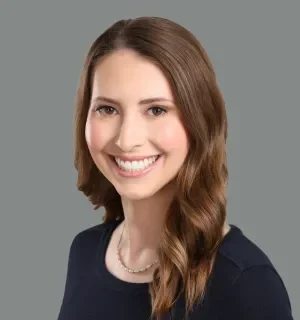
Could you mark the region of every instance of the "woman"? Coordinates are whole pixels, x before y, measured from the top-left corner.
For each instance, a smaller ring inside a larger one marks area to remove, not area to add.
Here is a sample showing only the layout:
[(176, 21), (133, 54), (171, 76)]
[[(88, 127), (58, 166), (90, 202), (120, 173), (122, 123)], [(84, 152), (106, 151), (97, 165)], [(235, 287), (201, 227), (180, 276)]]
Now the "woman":
[(239, 228), (226, 222), (226, 192), (228, 177), (226, 158), (227, 121), (224, 101), (217, 85), (214, 70), (207, 54), (197, 39), (185, 28), (167, 19), (155, 17), (140, 17), (116, 22), (93, 43), (86, 58), (77, 97), (77, 107), (75, 121), (75, 166), (78, 171), (78, 189), (87, 196), (96, 209), (102, 206), (106, 209), (102, 223), (85, 230), (76, 235), (71, 245), (65, 291), (58, 320), (104, 320), (183, 319), (257, 319), (292, 319), (290, 301), (282, 280), (266, 254), (247, 238)]

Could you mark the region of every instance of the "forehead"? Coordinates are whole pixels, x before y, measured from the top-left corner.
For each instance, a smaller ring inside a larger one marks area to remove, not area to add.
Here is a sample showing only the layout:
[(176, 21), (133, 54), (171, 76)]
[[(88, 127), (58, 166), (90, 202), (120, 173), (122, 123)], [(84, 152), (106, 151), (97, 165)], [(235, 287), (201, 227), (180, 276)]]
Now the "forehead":
[(170, 86), (167, 79), (159, 68), (148, 60), (140, 56), (133, 51), (125, 49), (127, 50), (118, 51), (106, 57), (95, 67), (92, 85), (92, 96), (103, 95), (120, 100), (132, 101), (153, 96), (161, 96), (169, 99), (173, 98)]

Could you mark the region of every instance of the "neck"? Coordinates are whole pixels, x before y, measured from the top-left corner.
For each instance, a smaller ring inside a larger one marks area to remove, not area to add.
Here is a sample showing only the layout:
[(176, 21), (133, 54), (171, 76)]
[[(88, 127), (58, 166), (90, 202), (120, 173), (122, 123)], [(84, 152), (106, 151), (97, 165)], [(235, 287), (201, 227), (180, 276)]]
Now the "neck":
[(140, 200), (131, 200), (122, 198), (122, 202), (125, 220), (120, 227), (120, 236), (122, 232), (125, 224), (125, 227), (120, 244), (122, 252), (123, 259), (132, 265), (143, 264), (144, 261), (149, 262), (156, 260), (157, 256), (156, 251), (160, 242), (160, 238), (164, 225), (167, 212), (175, 194), (169, 189), (165, 188), (165, 189), (149, 198)]

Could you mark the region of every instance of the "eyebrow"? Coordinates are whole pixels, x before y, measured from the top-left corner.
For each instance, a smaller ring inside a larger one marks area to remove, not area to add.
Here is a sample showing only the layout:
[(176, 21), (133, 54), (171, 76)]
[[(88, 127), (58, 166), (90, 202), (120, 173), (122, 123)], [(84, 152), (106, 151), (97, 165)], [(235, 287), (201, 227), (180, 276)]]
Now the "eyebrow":
[[(163, 97), (152, 97), (154, 98), (149, 98), (140, 100), (138, 103), (140, 105), (150, 104), (150, 103), (162, 101), (168, 101), (173, 103), (175, 102), (171, 100)], [(101, 101), (105, 101), (106, 102), (115, 104), (120, 105), (121, 103), (114, 99), (102, 96), (98, 96), (92, 100), (92, 104), (93, 103)]]

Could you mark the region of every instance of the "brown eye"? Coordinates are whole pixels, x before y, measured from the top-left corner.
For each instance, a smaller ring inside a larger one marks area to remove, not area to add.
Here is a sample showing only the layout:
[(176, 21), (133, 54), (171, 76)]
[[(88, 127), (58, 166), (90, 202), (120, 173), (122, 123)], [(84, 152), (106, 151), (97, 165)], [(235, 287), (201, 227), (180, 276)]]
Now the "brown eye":
[(153, 110), (153, 114), (154, 116), (158, 116), (167, 112), (166, 111), (165, 109), (161, 107), (155, 106), (156, 107), (152, 107), (147, 110)]
[(114, 114), (112, 113), (116, 110), (113, 107), (109, 106), (100, 106), (98, 107), (94, 110), (100, 113), (103, 113), (107, 115), (109, 115)]

